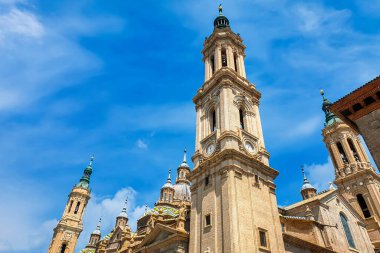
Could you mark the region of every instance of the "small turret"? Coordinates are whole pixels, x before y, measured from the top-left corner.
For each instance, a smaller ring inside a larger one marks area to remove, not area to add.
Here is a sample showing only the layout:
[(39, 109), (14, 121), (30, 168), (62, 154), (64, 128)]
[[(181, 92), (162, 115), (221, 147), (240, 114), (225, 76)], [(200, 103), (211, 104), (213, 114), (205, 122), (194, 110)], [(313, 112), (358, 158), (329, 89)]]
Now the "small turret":
[(183, 160), (182, 162), (177, 169), (177, 175), (176, 184), (173, 186), (175, 191), (174, 194), (174, 200), (179, 201), (190, 201), (191, 197), (190, 188), (190, 182), (188, 178), (188, 177), (191, 171), (189, 166), (187, 163), (187, 153), (185, 148), (184, 153)]
[(92, 155), (88, 166), (85, 169), (82, 177), (78, 183), (74, 186), (78, 188), (89, 189), (90, 177), (92, 173), (92, 165), (94, 158), (94, 156)]
[(162, 186), (160, 194), (160, 198), (159, 203), (170, 203), (173, 201), (174, 191), (173, 184), (172, 186), (171, 179), (171, 170), (169, 167), (168, 177), (166, 183)]
[(306, 176), (304, 171), (304, 167), (302, 165), (301, 170), (303, 174), (303, 184), (301, 188), (301, 194), (304, 200), (312, 197), (316, 196), (316, 190), (313, 185), (311, 185)]
[(114, 227), (121, 226), (119, 227), (124, 227), (126, 226), (128, 221), (127, 208), (128, 199), (126, 199), (125, 202), (125, 204), (122, 210), (119, 214), (116, 219), (116, 226)]
[(96, 248), (96, 245), (100, 239), (101, 235), (100, 227), (101, 225), (101, 218), (100, 218), (97, 226), (95, 230), (91, 233), (89, 242), (87, 246), (85, 247), (88, 248)]

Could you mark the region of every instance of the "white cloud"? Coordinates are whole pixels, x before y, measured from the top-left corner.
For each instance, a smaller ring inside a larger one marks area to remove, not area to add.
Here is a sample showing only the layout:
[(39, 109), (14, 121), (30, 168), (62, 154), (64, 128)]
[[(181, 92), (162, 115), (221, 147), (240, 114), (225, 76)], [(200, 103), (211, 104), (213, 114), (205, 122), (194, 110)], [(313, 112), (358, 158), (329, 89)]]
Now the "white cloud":
[(96, 71), (102, 67), (102, 62), (97, 56), (83, 47), (76, 39), (81, 35), (94, 35), (104, 32), (118, 32), (123, 28), (123, 22), (117, 17), (105, 16), (87, 18), (72, 6), (69, 15), (63, 12), (53, 16), (42, 16), (37, 14), (27, 1), (22, 1), (22, 7), (19, 6), (18, 1), (1, 1), (0, 6), (0, 41), (0, 54), (2, 58), (0, 64), (0, 113), (14, 112), (34, 104), (39, 99), (68, 86), (76, 85), (85, 79), (97, 74)]
[(101, 228), (102, 236), (104, 236), (111, 231), (115, 224), (117, 215), (121, 212), (125, 202), (126, 198), (128, 198), (127, 211), (128, 217), (129, 219), (128, 224), (134, 232), (136, 229), (137, 221), (143, 214), (145, 210), (145, 206), (136, 206), (136, 200), (137, 192), (133, 188), (127, 187), (129, 188), (124, 188), (117, 191), (114, 196), (108, 197), (103, 197), (93, 194), (89, 202), (85, 212), (84, 219), (84, 230), (81, 235), (78, 242), (77, 247), (77, 251), (84, 247), (88, 242), (91, 232), (95, 229), (97, 224), (100, 217), (102, 217), (102, 223)]
[(0, 183), (2, 186), (2, 194), (0, 196), (0, 201), (2, 203), (0, 210), (0, 223), (3, 229), (0, 230), (0, 252), (8, 253), (9, 252), (16, 252), (29, 251), (43, 247), (50, 241), (52, 234), (52, 230), (58, 220), (53, 219), (45, 220), (41, 219), (41, 213), (49, 209), (50, 203), (48, 198), (41, 197), (46, 189), (40, 185), (20, 177), (17, 182), (13, 181), (10, 185), (6, 177), (0, 177)]
[(329, 186), (329, 182), (333, 182), (334, 180), (335, 174), (333, 165), (331, 160), (328, 156), (327, 162), (323, 164), (309, 164), (305, 165), (305, 171), (309, 181), (318, 191), (326, 190)]
[(138, 139), (136, 143), (137, 147), (141, 149), (147, 149), (148, 147), (148, 146), (143, 140), (139, 139)]
[(299, 138), (304, 137), (306, 137), (314, 133), (319, 129), (320, 129), (322, 124), (321, 117), (319, 116), (315, 116), (310, 118), (301, 120), (299, 123), (298, 121), (292, 124), (295, 126), (290, 128), (283, 134), (288, 138), (292, 138), (296, 136)]
[(44, 32), (44, 28), (42, 24), (33, 13), (27, 11), (23, 11), (18, 9), (14, 7), (9, 10), (9, 12), (0, 15), (0, 43), (2, 42), (14, 34), (18, 36), (23, 36), (37, 38), (43, 36)]

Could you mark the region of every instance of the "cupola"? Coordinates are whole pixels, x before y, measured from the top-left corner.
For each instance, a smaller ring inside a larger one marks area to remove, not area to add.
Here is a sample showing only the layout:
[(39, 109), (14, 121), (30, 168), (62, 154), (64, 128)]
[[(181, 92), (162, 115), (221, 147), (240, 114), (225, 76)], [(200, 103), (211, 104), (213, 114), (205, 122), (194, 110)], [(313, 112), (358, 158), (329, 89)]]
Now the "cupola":
[(302, 169), (303, 177), (303, 184), (301, 188), (301, 194), (304, 200), (312, 197), (316, 196), (316, 192), (317, 193), (315, 188), (308, 180), (305, 174), (303, 166), (302, 165), (301, 171)]
[(229, 27), (229, 20), (224, 16), (223, 12), (223, 8), (221, 4), (219, 6), (219, 13), (218, 17), (215, 18), (214, 23), (214, 28), (222, 29), (228, 27)]

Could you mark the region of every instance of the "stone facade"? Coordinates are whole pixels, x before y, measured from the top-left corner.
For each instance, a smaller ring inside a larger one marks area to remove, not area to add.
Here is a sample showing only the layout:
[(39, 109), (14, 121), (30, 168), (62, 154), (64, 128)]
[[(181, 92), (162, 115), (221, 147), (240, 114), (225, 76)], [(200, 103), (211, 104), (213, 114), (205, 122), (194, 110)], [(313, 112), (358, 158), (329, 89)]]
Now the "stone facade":
[[(221, 11), (214, 22), (214, 32), (204, 41), (203, 60), (205, 67), (205, 81), (193, 99), (196, 112), (196, 143), (193, 158), (194, 168), (190, 170), (185, 153), (183, 161), (177, 169), (177, 180), (173, 184), (170, 174), (158, 193), (158, 201), (138, 219), (136, 232), (132, 231), (128, 223), (127, 204), (116, 218), (115, 227), (102, 238), (99, 224), (90, 237), (89, 243), (80, 253), (270, 253), (312, 253), (316, 252), (337, 253), (370, 253), (379, 247), (379, 217), (380, 213), (379, 176), (371, 165), (355, 131), (336, 117), (330, 110), (331, 103), (324, 97), (323, 108), (326, 114), (326, 122), (323, 131), (324, 141), (334, 163), (336, 189), (331, 183), (328, 190), (318, 193), (304, 173), (301, 191), (302, 201), (281, 208), (277, 206), (274, 181), (279, 172), (269, 166), (269, 155), (265, 147), (259, 109), (260, 92), (246, 78), (244, 63), (245, 47), (240, 36), (231, 30), (229, 21)], [(79, 201), (76, 196), (81, 197), (80, 215), (72, 216), (68, 207), (56, 229), (49, 253), (72, 253), (81, 229), (81, 218), (89, 197), (88, 182), (81, 182), (74, 188), (69, 200)], [(65, 239), (68, 232), (76, 232), (71, 241)], [(62, 251), (62, 242), (68, 247)]]

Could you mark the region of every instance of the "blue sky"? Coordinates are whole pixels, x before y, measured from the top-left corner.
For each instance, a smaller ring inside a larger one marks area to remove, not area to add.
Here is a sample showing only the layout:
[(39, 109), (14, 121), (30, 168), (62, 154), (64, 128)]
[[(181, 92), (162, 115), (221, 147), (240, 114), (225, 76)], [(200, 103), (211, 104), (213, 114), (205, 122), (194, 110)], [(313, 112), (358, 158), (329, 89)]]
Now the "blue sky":
[[(95, 154), (94, 171), (91, 181), (92, 197), (85, 214), (85, 229), (80, 238), (77, 249), (84, 246), (99, 217), (103, 217), (103, 234), (110, 230), (117, 214), (121, 210), (125, 196), (129, 195), (128, 211), (132, 228), (146, 205), (152, 206), (167, 175), (168, 167), (175, 169), (181, 162), (183, 148), (187, 147), (191, 155), (194, 149), (195, 116), (192, 98), (204, 79), (201, 50), (204, 38), (210, 34), (219, 2), (194, 0), (180, 1), (56, 1), (0, 0), (0, 202), (0, 252), (45, 252), (52, 235), (52, 229), (60, 218), (72, 186), (79, 180), (91, 154)], [(223, 1), (225, 14), (230, 20), (232, 29), (243, 37), (246, 47), (246, 69), (248, 78), (262, 93), (261, 110), (266, 146), (271, 154), (270, 165), (281, 172), (276, 181), (279, 205), (287, 205), (300, 199), (299, 189), (301, 185), (300, 165), (305, 164), (308, 177), (321, 190), (327, 187), (333, 176), (331, 163), (321, 137), (324, 116), (321, 107), (320, 88), (324, 88), (329, 99), (333, 101), (379, 75), (380, 57), (380, 0), (369, 3), (360, 0), (342, 1), (260, 0)]]

